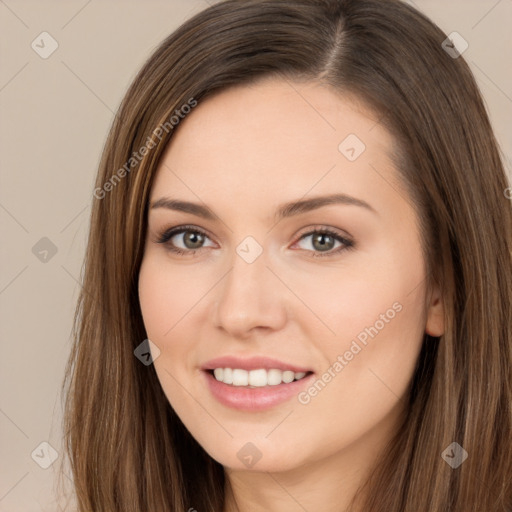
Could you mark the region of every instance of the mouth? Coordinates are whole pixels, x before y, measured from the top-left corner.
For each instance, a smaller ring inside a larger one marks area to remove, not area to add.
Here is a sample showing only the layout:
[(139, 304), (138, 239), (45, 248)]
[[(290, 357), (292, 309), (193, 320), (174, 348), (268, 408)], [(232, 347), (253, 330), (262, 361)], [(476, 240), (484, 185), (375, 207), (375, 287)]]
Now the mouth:
[(275, 368), (269, 369), (261, 368), (248, 371), (240, 368), (219, 368), (211, 370), (206, 370), (210, 375), (214, 377), (216, 381), (235, 387), (244, 387), (250, 389), (272, 386), (278, 386), (282, 384), (289, 384), (300, 380), (311, 374), (311, 371), (301, 372), (295, 372), (292, 370), (282, 370)]
[(263, 357), (257, 357), (246, 360), (232, 357), (226, 357), (211, 361), (201, 368), (208, 388), (212, 397), (221, 404), (232, 409), (243, 411), (260, 411), (270, 409), (291, 400), (310, 384), (315, 373), (309, 369)]

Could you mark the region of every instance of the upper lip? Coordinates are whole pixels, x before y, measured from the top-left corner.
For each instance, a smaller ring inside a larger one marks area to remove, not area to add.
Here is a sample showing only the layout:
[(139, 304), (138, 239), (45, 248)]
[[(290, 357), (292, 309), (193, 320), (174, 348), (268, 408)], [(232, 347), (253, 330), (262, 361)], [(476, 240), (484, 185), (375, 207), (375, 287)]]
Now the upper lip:
[(242, 358), (228, 355), (209, 360), (200, 367), (204, 370), (213, 370), (217, 368), (222, 368), (243, 369), (249, 371), (259, 369), (277, 369), (283, 371), (290, 370), (296, 372), (310, 372), (311, 370), (307, 368), (264, 356), (255, 356), (248, 358)]

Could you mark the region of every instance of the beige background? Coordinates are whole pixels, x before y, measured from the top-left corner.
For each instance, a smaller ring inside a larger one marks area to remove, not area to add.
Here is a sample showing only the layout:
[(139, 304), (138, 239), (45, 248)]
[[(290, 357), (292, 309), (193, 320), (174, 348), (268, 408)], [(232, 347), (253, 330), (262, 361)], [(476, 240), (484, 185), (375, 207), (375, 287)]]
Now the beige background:
[[(83, 257), (94, 178), (102, 147), (115, 111), (126, 88), (140, 66), (157, 44), (185, 19), (207, 6), (206, 0), (128, 1), (42, 1), (0, 0), (1, 65), (0, 70), (1, 160), (0, 223), (2, 230), (0, 297), (2, 352), (0, 362), (1, 387), (0, 392), (0, 512), (55, 511), (54, 476), (58, 463), (44, 470), (30, 457), (46, 460), (47, 449), (37, 448), (46, 441), (62, 456), (60, 428), (61, 414), (60, 386), (70, 345), (69, 335)], [(429, 16), (447, 33), (457, 31), (469, 42), (469, 49), (463, 54), (471, 66), (485, 99), (510, 172), (512, 145), (510, 130), (512, 115), (512, 76), (509, 66), (512, 44), (509, 27), (512, 22), (512, 0), (433, 1), (415, 0), (414, 4)], [(48, 59), (42, 59), (30, 46), (44, 30), (58, 42), (58, 48)], [(42, 263), (31, 249), (43, 237), (49, 238), (58, 251)]]

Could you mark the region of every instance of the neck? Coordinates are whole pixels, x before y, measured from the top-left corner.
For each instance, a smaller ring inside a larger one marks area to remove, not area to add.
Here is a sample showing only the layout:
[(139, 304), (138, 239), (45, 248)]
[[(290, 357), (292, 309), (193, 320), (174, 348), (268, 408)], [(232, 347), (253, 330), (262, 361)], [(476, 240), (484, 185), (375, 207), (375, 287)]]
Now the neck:
[(300, 510), (318, 510), (318, 505), (322, 503), (322, 510), (326, 512), (346, 510), (349, 502), (356, 490), (360, 481), (358, 470), (353, 470), (342, 475), (338, 468), (334, 471), (330, 471), (326, 476), (325, 471), (329, 464), (324, 460), (322, 466), (315, 464), (285, 472), (261, 472), (233, 471), (228, 473), (226, 489), (226, 503), (225, 512), (296, 512)]

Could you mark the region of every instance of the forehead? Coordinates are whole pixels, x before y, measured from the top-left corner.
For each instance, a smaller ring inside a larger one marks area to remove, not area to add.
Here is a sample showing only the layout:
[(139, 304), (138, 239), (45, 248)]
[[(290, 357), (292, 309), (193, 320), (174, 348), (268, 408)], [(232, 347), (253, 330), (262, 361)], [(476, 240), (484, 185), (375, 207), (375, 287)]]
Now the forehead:
[(152, 191), (152, 199), (164, 194), (178, 195), (189, 200), (214, 198), (220, 202), (236, 203), (236, 197), (244, 197), (244, 206), (278, 203), (310, 194), (340, 192), (362, 196), (371, 202), (382, 196), (383, 179), (393, 179), (394, 171), (390, 156), (395, 147), (392, 137), (378, 122), (378, 115), (367, 109), (357, 99), (345, 96), (322, 84), (315, 82), (298, 83), (280, 79), (265, 79), (255, 84), (232, 87), (201, 102), (180, 124), (161, 160)]

